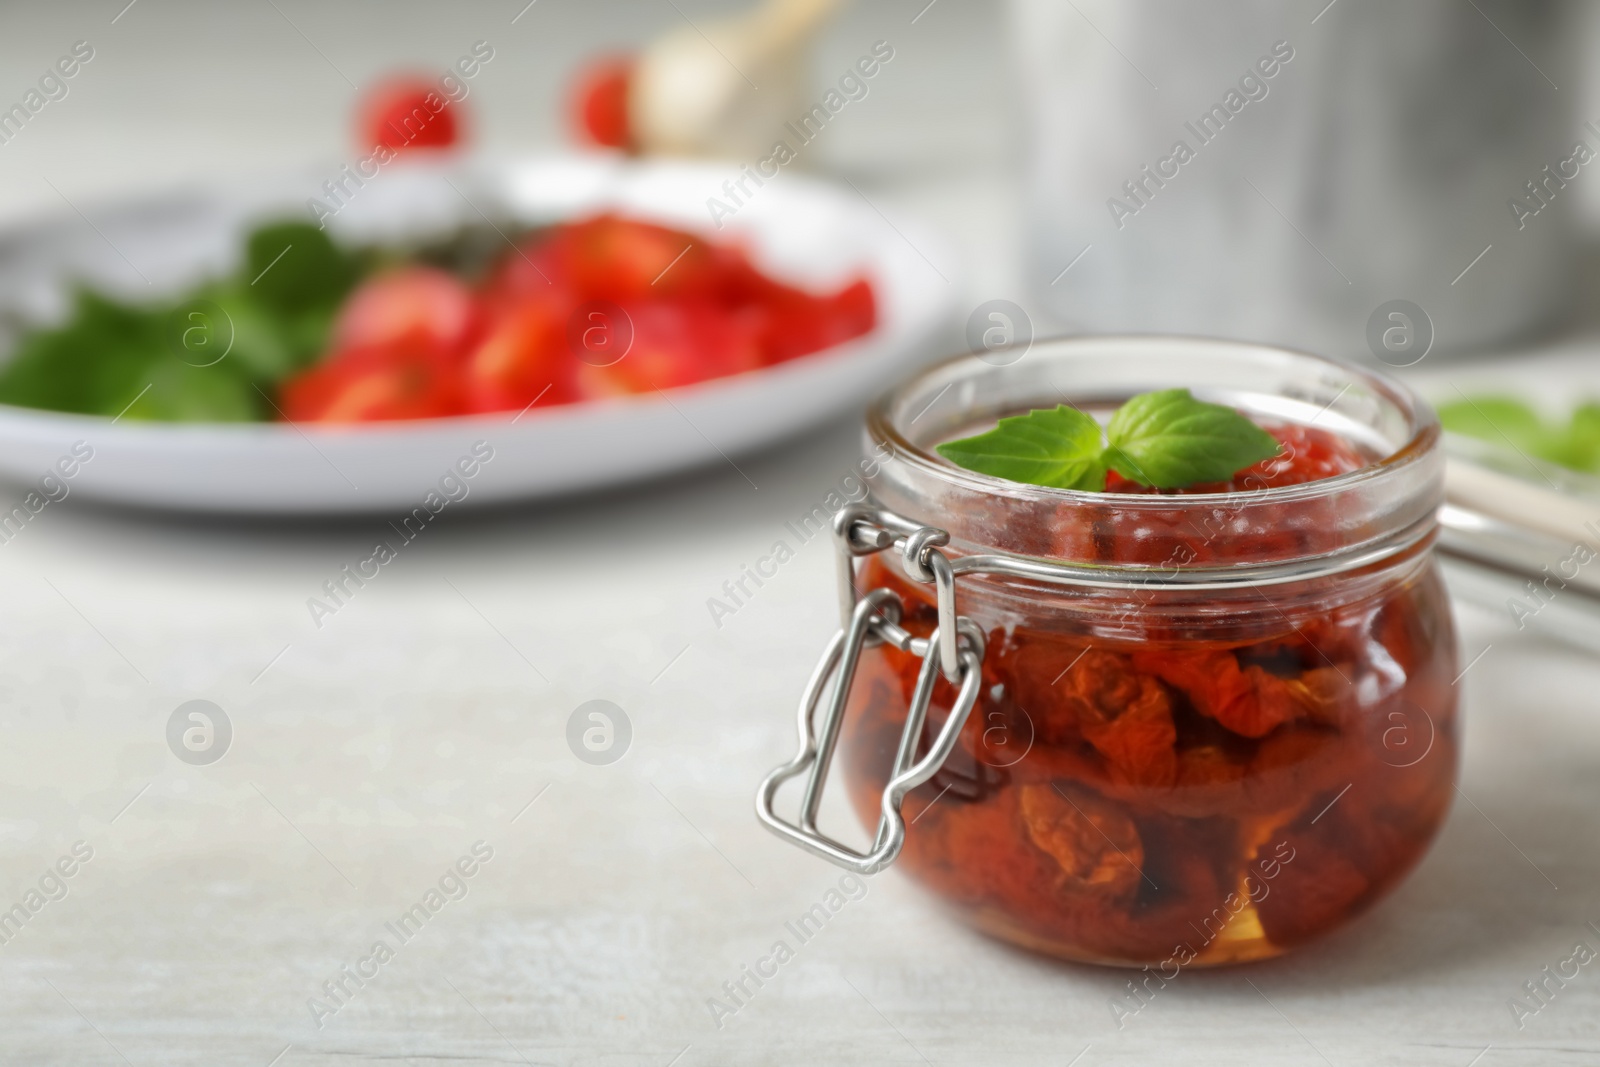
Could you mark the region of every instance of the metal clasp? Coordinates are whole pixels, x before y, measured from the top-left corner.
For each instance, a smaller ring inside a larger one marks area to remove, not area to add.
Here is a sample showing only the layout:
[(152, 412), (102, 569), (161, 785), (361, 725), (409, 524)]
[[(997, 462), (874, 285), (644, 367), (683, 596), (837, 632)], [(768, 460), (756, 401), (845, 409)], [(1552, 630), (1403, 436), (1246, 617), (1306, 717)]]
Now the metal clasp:
[[(954, 572), (939, 546), (949, 543), (947, 532), (920, 526), (886, 510), (862, 504), (849, 506), (835, 516), (834, 529), (840, 552), (842, 627), (830, 642), (807, 685), (798, 709), (799, 754), (764, 778), (757, 795), (757, 816), (768, 829), (806, 850), (856, 873), (874, 874), (895, 861), (905, 842), (906, 826), (900, 810), (906, 794), (932, 777), (952, 751), (979, 695), (985, 641), (980, 627), (956, 612)], [(882, 794), (880, 819), (871, 850), (860, 853), (819, 831), (816, 821), (861, 650), (884, 641), (923, 659), (889, 779)], [(900, 625), (904, 605), (893, 591), (883, 587), (859, 596), (854, 583), (854, 558), (899, 547), (909, 577), (936, 586), (939, 625), (928, 638), (915, 637)], [(941, 672), (960, 689), (951, 712), (924, 757), (916, 759), (937, 677)], [(807, 773), (797, 820), (790, 822), (776, 815), (772, 804), (784, 782)]]

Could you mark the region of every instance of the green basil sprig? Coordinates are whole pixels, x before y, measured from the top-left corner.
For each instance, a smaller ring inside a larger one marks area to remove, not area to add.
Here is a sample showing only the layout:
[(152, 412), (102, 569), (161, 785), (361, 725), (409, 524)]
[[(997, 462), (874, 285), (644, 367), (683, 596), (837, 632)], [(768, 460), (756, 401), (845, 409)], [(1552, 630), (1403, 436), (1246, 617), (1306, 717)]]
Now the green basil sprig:
[(1239, 471), (1279, 454), (1279, 443), (1261, 427), (1231, 408), (1197, 400), (1185, 389), (1171, 389), (1137, 395), (1118, 408), (1103, 431), (1096, 419), (1067, 404), (1000, 419), (993, 431), (937, 445), (938, 452), (952, 463), (970, 470), (1013, 481), (1049, 487), (1093, 491), (1104, 490), (1108, 469), (1142, 485), (1174, 490), (1199, 483), (1229, 480)]

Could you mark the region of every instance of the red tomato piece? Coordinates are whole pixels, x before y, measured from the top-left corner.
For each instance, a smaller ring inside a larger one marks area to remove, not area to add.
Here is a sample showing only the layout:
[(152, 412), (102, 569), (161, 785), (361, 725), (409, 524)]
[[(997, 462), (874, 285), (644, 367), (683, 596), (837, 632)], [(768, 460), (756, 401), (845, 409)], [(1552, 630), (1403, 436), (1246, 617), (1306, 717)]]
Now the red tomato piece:
[(597, 58), (579, 71), (572, 97), (572, 117), (579, 136), (601, 146), (628, 149), (633, 143), (628, 104), (631, 80), (635, 62), (632, 56), (616, 55)]
[(1072, 890), (1093, 892), (1111, 898), (1130, 898), (1138, 889), (1145, 857), (1138, 826), (1123, 808), (1082, 786), (1064, 789), (1042, 784), (1022, 785), (1018, 793), (1020, 814), (1030, 842), (1053, 859), (1060, 868), (1059, 880)]
[(571, 300), (566, 268), (561, 258), (558, 243), (547, 234), (540, 234), (523, 242), (500, 259), (482, 285), (483, 301), (494, 313), (509, 312), (526, 300), (545, 300), (555, 297)]
[(822, 350), (870, 331), (874, 327), (876, 318), (875, 299), (870, 285), (862, 278), (832, 296), (818, 297), (794, 288), (773, 285), (759, 311), (761, 345), (769, 363), (778, 363)]
[(1010, 685), (1017, 706), (1030, 719), (1032, 736), (1043, 746), (1073, 748), (1081, 737), (1099, 753), (1114, 783), (1171, 786), (1177, 778), (1176, 734), (1170, 696), (1156, 679), (1136, 670), (1127, 656), (1054, 639), (1050, 634), (1020, 629), (1010, 647), (1003, 646), (995, 665)]
[(1283, 681), (1254, 666), (1242, 670), (1232, 651), (1149, 650), (1134, 653), (1132, 658), (1137, 669), (1156, 676), (1188, 697), (1197, 712), (1216, 721), (1238, 735), (1251, 738), (1263, 737), (1284, 723), (1299, 717), (1304, 710)]
[[(1185, 749), (1179, 757), (1178, 785), (1191, 789), (1236, 783), (1245, 777), (1250, 769), (1249, 764), (1230, 758), (1224, 750), (1214, 745), (1203, 745)], [(1237, 801), (1229, 797), (1225, 802), (1224, 810), (1236, 809)]]
[(727, 253), (684, 231), (607, 215), (563, 227), (555, 237), (560, 265), (573, 287), (587, 298), (621, 302), (692, 296), (707, 298), (714, 296), (718, 278), (726, 268)]
[(566, 347), (566, 328), (569, 311), (565, 301), (552, 295), (540, 300), (528, 300), (500, 317), (468, 360), (465, 377), (466, 400), (472, 411), (520, 410), (533, 403), (548, 405), (570, 402), (573, 398), (573, 360)]
[[(1028, 631), (1013, 642), (997, 642), (999, 665), (1007, 681), (1015, 701), (1030, 720), (1034, 734), (1041, 744), (1070, 746), (1080, 741), (1084, 704), (1091, 701), (1097, 711), (1104, 700), (1084, 696), (1085, 689), (1075, 677), (1065, 688), (1059, 683), (1087, 657), (1091, 660), (1088, 670), (1093, 676), (1088, 685), (1101, 690), (1116, 688), (1105, 680), (1106, 672), (1095, 672), (1096, 660), (1102, 654), (1087, 652), (1077, 643), (1052, 639), (1051, 635)], [(1134, 696), (1136, 687), (1130, 686), (1125, 693), (1116, 694), (1124, 704)]]
[(866, 278), (859, 278), (829, 299), (829, 314), (834, 328), (831, 343), (838, 343), (872, 331), (877, 323), (877, 308), (874, 290)]
[(1143, 785), (1172, 786), (1176, 780), (1179, 770), (1175, 748), (1176, 733), (1169, 697), (1159, 683), (1147, 676), (1135, 676), (1139, 683), (1137, 696), (1121, 709), (1116, 718), (1100, 721), (1084, 721), (1083, 734), (1105, 760), (1112, 780), (1116, 782)]
[(633, 341), (629, 351), (617, 362), (601, 367), (580, 361), (575, 369), (580, 394), (590, 398), (648, 392), (677, 387), (753, 369), (762, 363), (754, 334), (720, 309), (702, 302), (676, 301), (652, 301), (622, 305), (632, 321)]
[(283, 413), (289, 421), (339, 423), (442, 417), (462, 413), (465, 409), (461, 393), (458, 370), (429, 350), (410, 347), (349, 350), (339, 353), (285, 383), (281, 392)]
[(425, 77), (406, 75), (386, 80), (366, 95), (360, 109), (359, 132), (362, 148), (385, 148), (393, 152), (422, 148), (441, 149), (454, 146), (459, 138), (458, 115), (461, 105), (445, 96), (436, 83)]
[[(1362, 906), (1363, 898), (1369, 899), (1373, 885), (1369, 872), (1373, 865), (1371, 856), (1352, 855), (1347, 844), (1364, 836), (1363, 828), (1344, 816), (1337, 806), (1333, 806), (1323, 826), (1292, 826), (1271, 853), (1271, 859), (1257, 858), (1256, 867), (1277, 872), (1270, 894), (1259, 903), (1258, 914), (1264, 929), (1276, 945), (1291, 946), (1315, 936)], [(1323, 804), (1321, 796), (1313, 803)]]
[[(445, 272), (424, 266), (406, 266), (366, 281), (347, 301), (337, 317), (326, 362), (284, 388), (298, 419), (420, 418), (395, 412), (497, 411), (666, 389), (739, 373), (829, 347), (874, 328), (876, 312), (873, 290), (861, 279), (832, 294), (815, 295), (766, 277), (739, 246), (712, 243), (685, 231), (608, 214), (543, 230), (503, 255), (476, 289)], [(588, 344), (595, 313), (608, 320), (604, 344)], [(440, 390), (432, 401), (416, 395), (423, 384)]]
[(1291, 424), (1267, 428), (1283, 447), (1279, 456), (1262, 461), (1235, 476), (1234, 484), (1244, 487), (1265, 488), (1297, 484), (1340, 475), (1364, 467), (1367, 462), (1351, 443), (1334, 433), (1304, 426)]
[(428, 348), (444, 356), (462, 354), (481, 331), (483, 315), (476, 296), (453, 275), (430, 267), (406, 267), (379, 276), (361, 285), (344, 303), (333, 328), (332, 345), (336, 351), (404, 346)]

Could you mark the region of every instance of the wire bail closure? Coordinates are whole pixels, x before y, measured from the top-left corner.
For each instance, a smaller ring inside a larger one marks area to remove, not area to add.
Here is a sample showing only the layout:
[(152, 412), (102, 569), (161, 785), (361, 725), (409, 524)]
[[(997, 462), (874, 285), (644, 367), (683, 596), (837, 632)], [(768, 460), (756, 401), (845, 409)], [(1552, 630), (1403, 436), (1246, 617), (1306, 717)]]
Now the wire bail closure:
[[(799, 753), (764, 779), (756, 797), (757, 818), (770, 830), (811, 853), (859, 874), (874, 874), (894, 862), (903, 847), (907, 828), (900, 809), (906, 794), (932, 777), (952, 751), (979, 695), (985, 640), (980, 627), (955, 611), (955, 571), (940, 547), (950, 542), (946, 531), (919, 525), (892, 512), (866, 504), (854, 504), (836, 514), (833, 525), (839, 556), (842, 627), (829, 643), (807, 685), (798, 712)], [(819, 831), (816, 821), (861, 650), (885, 642), (923, 659), (889, 778), (882, 795), (879, 824), (870, 851), (858, 852)], [(907, 574), (915, 580), (935, 585), (939, 625), (928, 638), (915, 637), (900, 625), (904, 606), (896, 592), (882, 587), (861, 595), (855, 587), (854, 559), (898, 547)], [(940, 673), (959, 689), (953, 708), (927, 752), (916, 759), (935, 685)], [(785, 781), (806, 774), (798, 818), (791, 823), (776, 814), (772, 803)]]

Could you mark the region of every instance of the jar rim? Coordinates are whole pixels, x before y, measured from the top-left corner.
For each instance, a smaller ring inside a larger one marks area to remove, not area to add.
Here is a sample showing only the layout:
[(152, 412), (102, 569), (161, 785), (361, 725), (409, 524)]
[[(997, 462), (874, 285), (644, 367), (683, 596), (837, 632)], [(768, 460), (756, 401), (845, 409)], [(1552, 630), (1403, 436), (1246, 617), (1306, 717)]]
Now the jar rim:
[[(992, 366), (999, 372), (1005, 365), (987, 363), (979, 353), (961, 353), (938, 360), (884, 393), (869, 408), (866, 419), (868, 434), (889, 443), (896, 460), (913, 464), (937, 479), (998, 495), (1010, 495), (1020, 488), (1032, 496), (1054, 498), (1062, 503), (1111, 504), (1125, 510), (1169, 510), (1178, 504), (1204, 507), (1245, 496), (1253, 500), (1283, 502), (1336, 493), (1363, 482), (1381, 478), (1418, 461), (1437, 445), (1441, 433), (1437, 417), (1428, 403), (1407, 386), (1389, 376), (1318, 355), (1284, 347), (1200, 336), (1152, 334), (1120, 334), (1112, 335), (1069, 335), (1030, 342), (1018, 360), (1034, 349), (1102, 348), (1129, 343), (1147, 347), (1292, 357), (1321, 364), (1365, 383), (1374, 392), (1383, 396), (1409, 417), (1412, 431), (1405, 442), (1369, 464), (1344, 474), (1285, 486), (1215, 493), (1133, 494), (1058, 488), (1021, 483), (959, 467), (910, 439), (895, 422), (894, 406), (927, 383), (974, 364)], [(1014, 346), (1003, 346), (986, 353), (1003, 352)]]
[[(1250, 565), (1371, 561), (1431, 542), (1443, 493), (1442, 435), (1433, 409), (1407, 386), (1386, 375), (1317, 355), (1264, 344), (1174, 335), (1070, 336), (947, 358), (910, 376), (873, 403), (866, 416), (867, 445), (882, 462), (867, 484), (876, 502), (919, 523), (947, 530), (957, 554), (993, 553), (1060, 563), (1082, 563), (1137, 575), (1196, 542), (1182, 527), (1201, 533), (1206, 561), (1191, 569), (1215, 570)], [(1376, 457), (1358, 470), (1293, 485), (1216, 493), (1136, 494), (1064, 489), (1020, 483), (960, 468), (933, 451), (938, 443), (992, 425), (995, 419), (1064, 400), (1103, 410), (1141, 392), (1178, 386), (1263, 419), (1333, 431)], [(1106, 558), (1107, 547), (1096, 543), (1095, 524), (1107, 520), (1141, 539), (1138, 558)], [(1262, 537), (1263, 532), (1290, 527), (1301, 532), (1293, 537)]]

